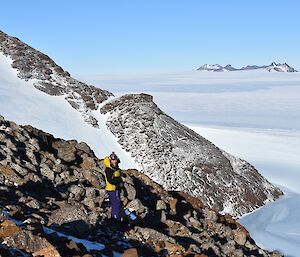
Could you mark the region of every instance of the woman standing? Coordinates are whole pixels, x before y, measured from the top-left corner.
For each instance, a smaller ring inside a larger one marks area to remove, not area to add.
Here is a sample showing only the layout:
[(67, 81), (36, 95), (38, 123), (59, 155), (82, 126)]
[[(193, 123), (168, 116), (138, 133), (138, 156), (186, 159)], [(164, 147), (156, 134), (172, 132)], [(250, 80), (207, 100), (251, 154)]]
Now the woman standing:
[(120, 161), (117, 155), (113, 152), (109, 156), (105, 157), (103, 162), (105, 166), (104, 174), (105, 176), (106, 186), (105, 188), (108, 194), (112, 209), (111, 211), (112, 217), (113, 218), (119, 221), (121, 221), (121, 202), (119, 189), (122, 182), (121, 173), (121, 169), (120, 171), (118, 164), (119, 166)]

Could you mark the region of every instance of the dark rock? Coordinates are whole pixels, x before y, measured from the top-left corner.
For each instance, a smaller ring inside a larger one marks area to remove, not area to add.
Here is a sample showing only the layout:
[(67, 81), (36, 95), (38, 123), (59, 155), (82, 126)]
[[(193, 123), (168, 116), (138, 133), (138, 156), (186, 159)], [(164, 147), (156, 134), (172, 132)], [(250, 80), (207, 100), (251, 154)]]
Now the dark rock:
[(83, 175), (86, 180), (93, 186), (97, 188), (105, 188), (105, 181), (103, 173), (99, 170), (100, 171), (94, 170), (87, 170), (83, 169), (82, 172)]
[(62, 204), (59, 209), (52, 211), (51, 216), (50, 215), (48, 224), (50, 225), (52, 224), (56, 224), (60, 225), (65, 223), (68, 222), (79, 220), (83, 220), (87, 221), (87, 215), (84, 209), (81, 205), (77, 205), (73, 206), (68, 204)]
[[(7, 246), (12, 247), (23, 250), (27, 252), (33, 253), (41, 250), (46, 248), (48, 249), (52, 248), (52, 252), (55, 252), (55, 248), (45, 239), (33, 234), (32, 232), (28, 231), (24, 230), (26, 231), (21, 231), (10, 236), (5, 239), (6, 243)], [(56, 251), (56, 256), (60, 256)]]
[(70, 205), (66, 204), (61, 206), (60, 207), (60, 208), (52, 212), (52, 213), (49, 218), (48, 225), (54, 224), (57, 225), (61, 225), (64, 230), (73, 235), (82, 237), (83, 236), (89, 234), (91, 227), (89, 217), (86, 211), (83, 206), (79, 205)]
[(68, 163), (74, 162), (76, 159), (75, 151), (76, 152), (75, 144), (70, 142), (62, 141), (55, 141), (52, 145), (54, 149), (56, 149), (58, 152), (58, 157)]
[(89, 155), (92, 155), (94, 158), (94, 154), (93, 152), (88, 145), (84, 142), (80, 142), (80, 143), (76, 145), (76, 147), (77, 149), (82, 151)]

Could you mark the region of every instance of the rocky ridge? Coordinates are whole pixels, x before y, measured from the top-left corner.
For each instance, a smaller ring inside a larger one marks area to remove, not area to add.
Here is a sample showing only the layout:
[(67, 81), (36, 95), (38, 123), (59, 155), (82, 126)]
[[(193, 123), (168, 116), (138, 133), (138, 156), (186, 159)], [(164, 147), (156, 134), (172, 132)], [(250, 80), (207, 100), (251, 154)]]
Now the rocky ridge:
[(63, 95), (70, 105), (81, 113), (85, 121), (96, 127), (98, 126), (98, 122), (92, 114), (92, 111), (97, 110), (99, 105), (113, 95), (112, 93), (86, 84), (71, 77), (70, 74), (59, 66), (51, 59), (46, 55), (24, 43), (17, 38), (9, 36), (1, 31), (0, 32), (0, 50), (5, 56), (9, 56), (12, 60), (12, 67), (18, 70), (18, 77), (27, 80), (34, 80), (34, 86), (38, 89), (52, 96)]
[(102, 163), (85, 143), (79, 143), (74, 140), (65, 141), (30, 126), (21, 126), (6, 120), (0, 116), (0, 240), (0, 256), (86, 256), (112, 256), (113, 252), (123, 254), (122, 256), (191, 256), (235, 256), (278, 257), (283, 255), (277, 252), (269, 252), (258, 247), (245, 229), (228, 215), (222, 215), (212, 209), (205, 207), (200, 200), (181, 192), (167, 191), (146, 176), (135, 170), (124, 171), (124, 186), (122, 190), (122, 199), (124, 207), (130, 208), (136, 212), (140, 218), (139, 222), (130, 226), (121, 226), (106, 222), (110, 215), (110, 209), (104, 188), (104, 180), (101, 172)]

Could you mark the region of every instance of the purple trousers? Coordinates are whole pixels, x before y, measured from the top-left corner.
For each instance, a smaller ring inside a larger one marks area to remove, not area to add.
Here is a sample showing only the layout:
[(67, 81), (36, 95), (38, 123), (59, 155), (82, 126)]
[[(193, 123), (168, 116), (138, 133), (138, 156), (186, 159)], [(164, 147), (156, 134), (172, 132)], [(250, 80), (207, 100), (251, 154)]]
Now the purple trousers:
[(115, 191), (107, 191), (107, 193), (109, 197), (110, 203), (111, 201), (111, 205), (112, 211), (111, 209), (112, 218), (114, 218), (118, 220), (121, 220), (121, 203), (120, 194), (118, 190), (113, 190)]

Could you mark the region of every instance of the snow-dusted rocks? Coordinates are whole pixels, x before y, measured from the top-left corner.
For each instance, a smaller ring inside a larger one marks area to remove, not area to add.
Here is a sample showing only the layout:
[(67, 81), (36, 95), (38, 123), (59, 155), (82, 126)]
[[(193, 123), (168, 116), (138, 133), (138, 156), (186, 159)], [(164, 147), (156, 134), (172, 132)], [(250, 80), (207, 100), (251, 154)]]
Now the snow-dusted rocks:
[(279, 72), (296, 72), (298, 71), (294, 69), (294, 68), (290, 66), (286, 63), (282, 64), (273, 62), (272, 64), (266, 67), (266, 70), (270, 72), (276, 71)]
[(210, 65), (206, 64), (202, 66), (197, 69), (199, 71), (206, 71), (217, 72), (238, 71), (257, 70), (264, 70), (270, 72), (297, 72), (297, 70), (290, 66), (286, 63), (282, 64), (273, 62), (269, 65), (258, 66), (256, 65), (248, 65), (244, 67), (240, 68), (236, 68), (232, 66), (229, 64), (225, 66), (224, 67), (218, 64)]
[(204, 65), (198, 68), (197, 70), (202, 71), (207, 71), (220, 72), (227, 71), (227, 69), (225, 69), (225, 67), (220, 66), (222, 65), (216, 64), (213, 65), (205, 64)]
[(140, 166), (141, 171), (169, 190), (182, 191), (200, 198), (211, 207), (236, 216), (247, 213), (263, 205), (268, 201), (273, 201), (282, 194), (280, 190), (271, 185), (268, 181), (259, 174), (255, 168), (245, 161), (234, 157), (222, 151), (210, 142), (193, 131), (179, 123), (161, 111), (152, 100), (151, 95), (141, 94), (130, 94), (111, 101), (101, 108), (102, 114), (108, 114), (107, 125), (125, 150), (129, 152)]

